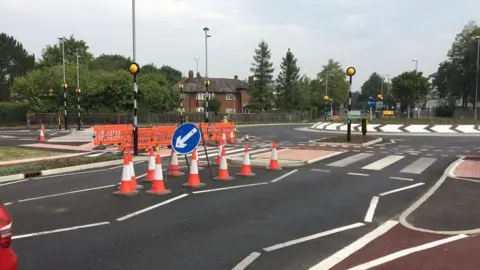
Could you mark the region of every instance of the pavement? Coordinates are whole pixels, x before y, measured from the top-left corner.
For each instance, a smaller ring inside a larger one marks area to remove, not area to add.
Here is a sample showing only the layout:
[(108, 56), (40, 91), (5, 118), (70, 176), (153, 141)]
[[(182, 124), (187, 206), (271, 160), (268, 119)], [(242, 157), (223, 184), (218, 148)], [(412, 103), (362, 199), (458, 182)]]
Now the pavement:
[[(317, 138), (288, 126), (244, 127), (256, 140), (250, 141), (250, 151), (259, 150), (254, 155), (268, 157), (272, 140), (279, 142), (279, 155), (292, 149), (297, 151), (294, 158), (305, 158), (303, 150), (322, 158), (298, 168), (270, 171), (254, 167), (255, 177), (245, 178), (237, 176), (241, 166), (228, 165), (234, 180), (227, 182), (212, 181), (211, 177), (216, 175), (218, 167), (204, 168), (198, 172), (206, 187), (194, 192), (182, 187), (188, 177), (165, 177), (165, 185), (173, 192), (164, 196), (147, 196), (144, 191), (151, 186), (147, 182), (136, 197), (120, 197), (111, 195), (121, 176), (121, 166), (116, 166), (52, 177), (44, 177), (0, 184), (0, 198), (6, 205), (14, 220), (13, 248), (18, 255), (21, 269), (275, 269), (310, 269), (314, 270), (337, 269), (480, 269), (480, 258), (474, 255), (480, 246), (478, 234), (470, 231), (479, 227), (476, 210), (480, 182), (458, 179), (470, 175), (480, 165), (459, 157), (469, 145), (471, 151), (477, 151), (473, 143), (457, 141), (460, 146), (451, 152), (455, 139), (447, 142), (403, 137), (404, 141), (395, 141), (396, 137), (390, 137), (379, 146), (357, 149), (324, 147), (318, 148), (293, 144)], [(148, 168), (145, 157), (137, 157), (135, 168), (140, 184)], [(244, 143), (228, 146), (227, 155), (241, 157)], [(211, 165), (216, 157), (216, 148), (208, 148), (207, 152)], [(199, 150), (200, 163), (206, 165), (207, 155)], [(181, 170), (186, 170), (184, 159), (180, 157)], [(163, 168), (167, 168), (168, 158), (163, 157)]]

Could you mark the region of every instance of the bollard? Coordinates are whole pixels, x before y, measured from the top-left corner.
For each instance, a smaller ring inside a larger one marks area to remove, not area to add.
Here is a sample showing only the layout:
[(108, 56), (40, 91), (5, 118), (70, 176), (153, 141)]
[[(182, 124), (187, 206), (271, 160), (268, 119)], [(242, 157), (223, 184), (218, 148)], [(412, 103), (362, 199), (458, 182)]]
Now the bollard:
[(368, 124), (367, 119), (362, 119), (361, 123), (361, 127), (362, 135), (365, 136), (367, 132), (367, 126)]

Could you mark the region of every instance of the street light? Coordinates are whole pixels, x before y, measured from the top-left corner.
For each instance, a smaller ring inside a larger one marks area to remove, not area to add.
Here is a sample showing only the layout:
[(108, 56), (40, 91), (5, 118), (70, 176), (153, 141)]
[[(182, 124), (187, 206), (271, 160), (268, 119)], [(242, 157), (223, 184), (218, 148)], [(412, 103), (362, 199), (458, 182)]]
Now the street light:
[(208, 79), (208, 38), (212, 36), (208, 34), (209, 29), (210, 28), (206, 27), (202, 30), (205, 32), (205, 86), (206, 90), (205, 105), (205, 123), (207, 123), (209, 122), (208, 117), (208, 106), (209, 94), (208, 89), (209, 91), (210, 82)]
[(351, 140), (351, 121), (350, 117), (351, 107), (351, 98), (352, 92), (351, 94), (352, 84), (352, 78), (356, 73), (356, 69), (353, 67), (348, 67), (346, 71), (347, 76), (349, 76), (349, 100), (348, 107), (347, 126), (347, 142), (350, 142)]
[(195, 57), (194, 58), (195, 62), (196, 60), (196, 71), (197, 75), (198, 73), (199, 68), (198, 70), (198, 64), (200, 59)]
[(412, 59), (412, 62), (415, 62), (415, 72), (419, 71), (418, 70), (418, 59)]
[(477, 50), (476, 69), (476, 79), (475, 98), (475, 122), (477, 119), (477, 106), (478, 96), (479, 78), (479, 73), (480, 55), (480, 36), (476, 36), (475, 39), (477, 39)]
[(62, 55), (63, 75), (63, 85), (62, 83), (64, 102), (64, 122), (65, 130), (67, 130), (67, 103), (66, 90), (68, 86), (66, 82), (66, 72), (65, 53), (65, 47), (64, 43), (65, 41), (63, 37), (62, 38), (58, 38), (59, 40), (62, 44)]

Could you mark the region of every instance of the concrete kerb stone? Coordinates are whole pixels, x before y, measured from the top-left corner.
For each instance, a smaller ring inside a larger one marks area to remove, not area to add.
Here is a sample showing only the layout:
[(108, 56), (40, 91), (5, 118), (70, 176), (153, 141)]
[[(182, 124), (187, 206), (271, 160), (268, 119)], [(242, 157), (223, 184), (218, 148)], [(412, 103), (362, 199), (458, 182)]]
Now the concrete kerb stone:
[(347, 147), (364, 147), (379, 143), (383, 141), (383, 138), (379, 137), (381, 138), (379, 138), (366, 142), (359, 144), (361, 143), (340, 143), (324, 142), (320, 142), (325, 139), (327, 138), (325, 138), (317, 139), (308, 141), (309, 144), (315, 146), (320, 146)]
[[(282, 168), (298, 168), (308, 164), (306, 161), (300, 161), (286, 160), (278, 159), (279, 163)], [(268, 166), (270, 161), (270, 159), (257, 158), (253, 159), (253, 157), (250, 161), (252, 167), (260, 167), (264, 168)], [(239, 166), (243, 165), (243, 157), (238, 157), (228, 158), (227, 156), (227, 162), (232, 165), (236, 165)]]

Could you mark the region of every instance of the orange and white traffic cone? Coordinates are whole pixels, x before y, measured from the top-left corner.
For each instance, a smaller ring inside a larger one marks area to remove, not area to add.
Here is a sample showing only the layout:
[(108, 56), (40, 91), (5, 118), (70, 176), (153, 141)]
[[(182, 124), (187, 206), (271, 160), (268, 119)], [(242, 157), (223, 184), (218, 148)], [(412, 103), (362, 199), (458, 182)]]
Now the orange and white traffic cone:
[(137, 182), (134, 168), (133, 163), (133, 157), (130, 151), (129, 153), (129, 162), (130, 174), (132, 182), (132, 187), (135, 189), (142, 189), (143, 187), (142, 185), (138, 185)]
[(242, 168), (240, 173), (237, 173), (237, 175), (247, 177), (251, 177), (256, 175), (256, 174), (252, 172), (250, 158), (249, 152), (249, 148), (248, 144), (246, 144), (245, 149), (243, 163)]
[(187, 183), (183, 184), (183, 187), (191, 188), (192, 189), (196, 189), (204, 187), (206, 185), (203, 183), (201, 183), (198, 171), (197, 155), (195, 150), (192, 153), (191, 165), (190, 168), (190, 172)]
[(216, 165), (220, 165), (222, 153), (222, 151), (224, 144), (222, 144), (222, 140), (218, 145), (217, 154), (216, 161)]
[(137, 192), (134, 187), (133, 189), (132, 182), (130, 172), (129, 158), (128, 154), (124, 154), (124, 162), (122, 174), (122, 178), (120, 184), (119, 190), (113, 193), (114, 195), (127, 196), (132, 196), (138, 194), (138, 190)]
[(270, 162), (268, 167), (266, 168), (269, 170), (281, 170), (281, 168), (278, 161), (277, 148), (276, 142), (274, 141), (272, 145), (272, 149)]
[(47, 141), (46, 140), (45, 138), (45, 134), (44, 130), (39, 129), (41, 130), (39, 130), (40, 134), (38, 140), (38, 141), (43, 142)]
[(229, 181), (235, 179), (232, 177), (230, 177), (228, 170), (227, 159), (226, 154), (225, 147), (222, 147), (222, 155), (221, 162), (219, 168), (217, 177), (214, 177), (215, 180), (224, 181)]
[(182, 176), (186, 174), (180, 171), (180, 169), (177, 154), (173, 149), (172, 152), (171, 161), (169, 167), (168, 176)]
[(227, 144), (227, 140), (226, 137), (225, 132), (222, 132), (222, 136), (221, 141), (222, 145), (223, 145)]
[(160, 154), (157, 154), (155, 166), (154, 178), (153, 183), (151, 189), (146, 192), (147, 194), (154, 195), (163, 195), (171, 193), (171, 190), (169, 190), (165, 189), (165, 187), (163, 177), (163, 171), (162, 167)]
[(156, 161), (153, 150), (154, 149), (150, 149), (149, 157), (149, 161), (148, 165), (147, 174), (145, 180), (142, 182), (151, 182), (154, 180), (156, 167), (155, 163)]
[(231, 130), (230, 133), (229, 139), (229, 143), (234, 144), (235, 142), (235, 138), (233, 130)]

